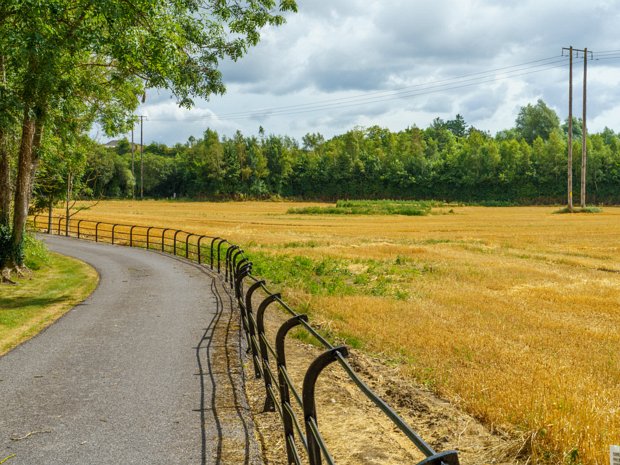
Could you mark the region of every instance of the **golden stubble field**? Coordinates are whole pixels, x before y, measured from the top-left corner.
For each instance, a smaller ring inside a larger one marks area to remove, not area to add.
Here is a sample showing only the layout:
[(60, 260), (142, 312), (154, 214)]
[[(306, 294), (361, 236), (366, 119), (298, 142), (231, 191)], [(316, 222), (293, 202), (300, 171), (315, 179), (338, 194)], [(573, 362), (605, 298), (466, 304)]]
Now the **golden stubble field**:
[(529, 438), (532, 463), (609, 464), (609, 445), (620, 444), (620, 208), (607, 207), (599, 214), (558, 215), (553, 207), (450, 207), (425, 217), (296, 215), (285, 214), (288, 208), (318, 204), (279, 202), (188, 203), (156, 201), (106, 201), (80, 213), (80, 217), (122, 223), (175, 227), (198, 233), (222, 236), (264, 256), (288, 255), (320, 261), (329, 258), (345, 265), (352, 280), (360, 274), (359, 287), (373, 289), (373, 279), (385, 282), (389, 292), (348, 292), (344, 295), (310, 292), (301, 285), (282, 288), (285, 297), (293, 303), (310, 309), (314, 320), (392, 363), (401, 363), (404, 372), (494, 427)]

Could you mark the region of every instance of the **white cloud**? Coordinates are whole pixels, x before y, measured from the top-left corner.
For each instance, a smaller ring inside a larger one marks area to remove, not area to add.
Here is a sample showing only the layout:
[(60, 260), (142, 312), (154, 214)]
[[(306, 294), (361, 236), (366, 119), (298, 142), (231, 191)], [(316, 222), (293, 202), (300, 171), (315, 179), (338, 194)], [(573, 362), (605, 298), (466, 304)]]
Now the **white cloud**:
[[(437, 0), (430, 2), (403, 0), (298, 0), (300, 13), (290, 16), (286, 26), (264, 30), (260, 44), (237, 63), (223, 62), (222, 69), (228, 92), (225, 96), (215, 96), (208, 102), (200, 100), (192, 111), (177, 109), (167, 93), (151, 91), (140, 111), (151, 116), (145, 135), (147, 139), (168, 143), (183, 142), (191, 135), (200, 136), (208, 126), (227, 136), (237, 130), (254, 135), (261, 124), (269, 133), (287, 134), (299, 138), (307, 132), (321, 132), (328, 136), (343, 132), (356, 125), (382, 125), (397, 130), (416, 124), (423, 128), (436, 116), (448, 119), (459, 113), (477, 128), (493, 132), (513, 126), (519, 107), (542, 97), (563, 119), (567, 116), (567, 67), (534, 72), (536, 63), (487, 74), (472, 74), (560, 55), (562, 47), (572, 45), (598, 51), (620, 49), (620, 37), (616, 33), (620, 10), (614, 1), (511, 0), (500, 2), (488, 0)], [(606, 125), (620, 130), (617, 83), (620, 76), (620, 59), (592, 62), (589, 72), (589, 112), (591, 130), (600, 130)], [(438, 81), (439, 88), (412, 88), (405, 99), (381, 92)], [(575, 113), (580, 112), (581, 61), (575, 61)], [(258, 109), (284, 107), (281, 111), (240, 118), (236, 117)], [(368, 95), (364, 104), (352, 105), (359, 94)], [(307, 111), (310, 104), (316, 104), (320, 111)], [(459, 81), (444, 81), (469, 74)]]

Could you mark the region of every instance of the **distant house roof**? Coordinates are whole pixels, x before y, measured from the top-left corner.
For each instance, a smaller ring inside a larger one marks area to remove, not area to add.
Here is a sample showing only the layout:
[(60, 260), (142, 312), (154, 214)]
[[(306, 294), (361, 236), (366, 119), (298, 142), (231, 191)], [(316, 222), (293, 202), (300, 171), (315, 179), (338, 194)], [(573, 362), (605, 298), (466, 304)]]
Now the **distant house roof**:
[[(125, 139), (114, 139), (116, 140), (111, 140), (104, 144), (103, 145), (104, 147), (109, 148), (115, 148)], [(140, 144), (133, 143), (135, 150), (139, 150), (140, 146)], [(131, 147), (131, 143), (129, 143), (130, 148)]]
[(104, 144), (102, 144), (106, 147), (112, 148), (116, 148), (121, 141), (121, 139), (117, 139), (115, 140), (111, 140)]

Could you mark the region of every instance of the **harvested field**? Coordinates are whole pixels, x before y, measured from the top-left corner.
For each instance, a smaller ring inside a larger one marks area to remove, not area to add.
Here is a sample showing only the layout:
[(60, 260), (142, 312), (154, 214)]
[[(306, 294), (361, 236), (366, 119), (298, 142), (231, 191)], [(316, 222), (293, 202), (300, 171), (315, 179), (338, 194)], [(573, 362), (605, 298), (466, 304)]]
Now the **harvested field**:
[[(527, 439), (532, 463), (608, 464), (609, 446), (620, 442), (620, 208), (608, 207), (598, 214), (559, 215), (554, 207), (436, 207), (430, 216), (287, 215), (287, 210), (322, 204), (282, 202), (206, 203), (108, 201), (80, 213), (80, 217), (115, 222), (176, 227), (203, 234), (219, 235), (242, 245), (257, 264), (257, 271), (271, 282), (274, 290), (281, 288), (286, 299), (312, 315), (328, 332), (400, 369), (399, 374), (415, 380), (476, 417), (492, 429), (499, 429)], [(282, 257), (282, 266), (270, 266), (272, 257)]]

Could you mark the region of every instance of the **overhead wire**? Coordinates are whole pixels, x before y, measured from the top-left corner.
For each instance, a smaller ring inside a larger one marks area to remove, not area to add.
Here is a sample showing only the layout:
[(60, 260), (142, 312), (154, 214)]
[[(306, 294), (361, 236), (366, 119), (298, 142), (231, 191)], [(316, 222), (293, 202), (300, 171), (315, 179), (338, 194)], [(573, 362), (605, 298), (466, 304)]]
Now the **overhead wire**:
[(180, 119), (156, 117), (151, 118), (152, 121), (177, 121), (184, 122), (199, 121), (211, 119), (224, 120), (235, 120), (262, 117), (292, 115), (331, 109), (342, 108), (379, 103), (386, 101), (411, 98), (441, 92), (455, 90), (546, 71), (566, 66), (568, 65), (568, 56), (554, 56), (518, 64), (472, 73), (454, 77), (387, 90), (369, 92), (352, 96), (347, 96), (307, 103), (219, 114)]
[(595, 54), (600, 55), (611, 54), (620, 53), (620, 50), (609, 50), (605, 51), (597, 51), (592, 53), (597, 53)]
[(592, 61), (599, 61), (614, 60), (620, 58), (620, 55), (613, 55), (611, 56), (606, 56), (598, 58), (595, 57), (594, 60), (589, 60)]
[[(408, 92), (404, 94), (399, 94), (387, 97), (370, 99), (360, 102), (356, 102), (329, 104), (325, 104), (321, 106), (315, 106), (311, 108), (305, 108), (293, 110), (281, 111), (272, 111), (249, 113), (247, 115), (229, 116), (218, 116), (218, 119), (227, 120), (233, 120), (244, 119), (263, 116), (286, 116), (336, 108), (340, 109), (385, 102), (389, 101), (405, 99), (427, 95), (435, 93), (460, 89), (477, 86), (482, 84), (494, 82), (509, 78), (507, 77), (495, 77), (464, 84), (463, 83), (430, 87), (416, 92)], [(510, 76), (512, 78), (544, 71), (565, 66), (561, 65), (547, 68), (540, 70), (526, 72)]]
[[(557, 60), (552, 63), (558, 62), (558, 56), (548, 58), (530, 61), (516, 65), (507, 66), (458, 76), (429, 82), (410, 85), (392, 89), (368, 92), (352, 96), (348, 96), (324, 100), (307, 104), (298, 104), (278, 107), (275, 109), (282, 109), (303, 106), (309, 106), (324, 103), (328, 103), (361, 99), (365, 99), (373, 95), (392, 94), (406, 91), (411, 89), (455, 81), (475, 76), (479, 76), (509, 69), (522, 67), (526, 65), (552, 60)], [(237, 114), (245, 114), (249, 112), (243, 111), (241, 112), (234, 112), (221, 115), (224, 116), (233, 116)], [(274, 110), (274, 108), (255, 109), (251, 112), (261, 112)], [(545, 63), (530, 67), (533, 68), (550, 64)], [(519, 71), (514, 69), (514, 72)]]

